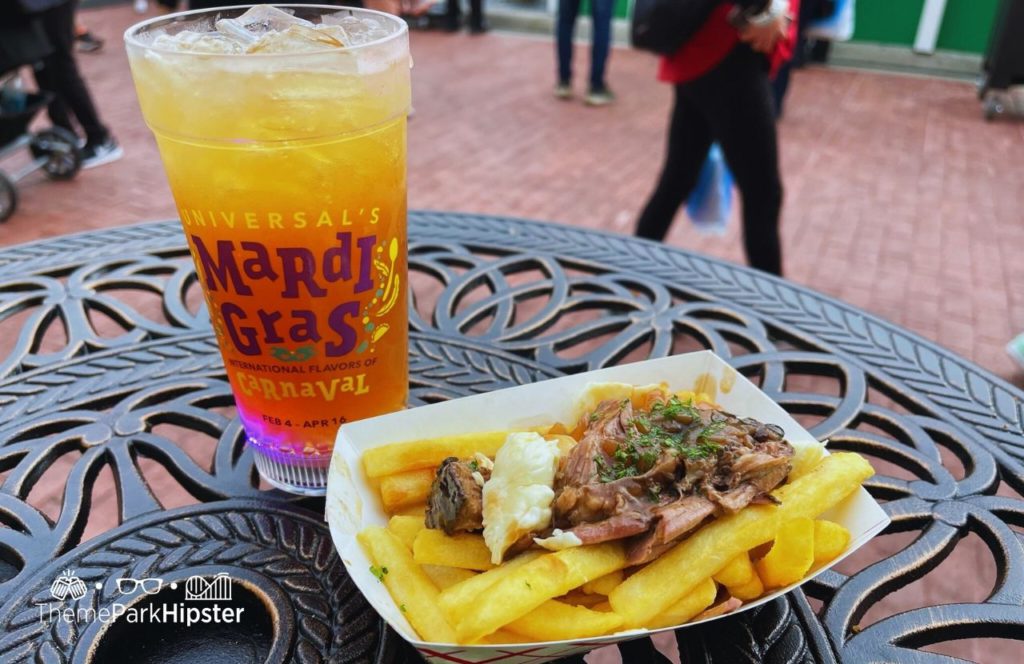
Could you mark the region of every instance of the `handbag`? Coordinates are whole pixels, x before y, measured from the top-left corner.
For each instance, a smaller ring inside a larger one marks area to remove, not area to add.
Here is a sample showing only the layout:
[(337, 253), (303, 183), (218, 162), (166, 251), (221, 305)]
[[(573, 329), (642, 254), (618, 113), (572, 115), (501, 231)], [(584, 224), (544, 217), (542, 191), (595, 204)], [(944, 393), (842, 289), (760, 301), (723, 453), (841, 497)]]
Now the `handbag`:
[(676, 52), (707, 20), (721, 0), (635, 0), (630, 36), (632, 47), (664, 55), (670, 55)]
[(687, 213), (696, 229), (704, 234), (721, 235), (726, 232), (731, 209), (733, 177), (725, 161), (724, 156), (719, 145), (715, 143), (711, 147), (698, 177), (697, 183), (687, 201)]
[(804, 34), (809, 38), (833, 41), (849, 41), (853, 36), (855, 25), (855, 5), (854, 0), (835, 0), (830, 14), (823, 17), (809, 20)]

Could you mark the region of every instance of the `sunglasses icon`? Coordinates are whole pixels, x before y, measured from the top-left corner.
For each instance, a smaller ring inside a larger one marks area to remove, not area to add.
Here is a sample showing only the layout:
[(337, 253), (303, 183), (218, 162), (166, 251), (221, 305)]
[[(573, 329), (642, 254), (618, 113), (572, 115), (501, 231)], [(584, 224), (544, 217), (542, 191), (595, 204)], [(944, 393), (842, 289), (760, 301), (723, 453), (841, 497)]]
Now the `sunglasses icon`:
[(152, 578), (135, 579), (130, 577), (117, 578), (117, 585), (118, 589), (121, 594), (129, 594), (140, 589), (147, 594), (156, 594), (161, 590), (163, 583), (162, 579)]

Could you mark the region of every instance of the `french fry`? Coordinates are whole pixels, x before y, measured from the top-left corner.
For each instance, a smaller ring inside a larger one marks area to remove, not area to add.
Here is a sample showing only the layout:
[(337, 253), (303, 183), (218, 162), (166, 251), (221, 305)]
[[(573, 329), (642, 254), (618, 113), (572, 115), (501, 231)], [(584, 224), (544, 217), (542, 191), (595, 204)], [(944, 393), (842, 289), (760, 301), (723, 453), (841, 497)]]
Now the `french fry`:
[(561, 597), (557, 600), (569, 605), (591, 608), (597, 604), (607, 601), (607, 596), (595, 594), (587, 594), (578, 589)]
[(529, 643), (534, 639), (502, 629), (481, 639), (480, 643), (491, 645), (515, 644), (522, 643)]
[(710, 606), (715, 600), (717, 593), (717, 585), (710, 577), (701, 582), (680, 600), (656, 617), (646, 626), (650, 629), (656, 629), (683, 624), (687, 622)]
[(415, 516), (421, 519), (425, 519), (426, 509), (426, 503), (419, 503), (421, 504), (412, 505), (398, 509), (392, 513), (392, 515), (411, 516)]
[(436, 529), (423, 528), (415, 537), (412, 550), (415, 561), (420, 564), (430, 564), (482, 571), (492, 569), (491, 554), (481, 536), (467, 533), (459, 533), (453, 536), (449, 536)]
[(738, 586), (727, 587), (731, 595), (742, 601), (750, 601), (759, 598), (764, 594), (765, 590), (760, 578), (755, 571), (752, 575), (748, 583)]
[(487, 602), (468, 606), (457, 607), (452, 616), (460, 642), (471, 642), (491, 633), (528, 613), (545, 602), (563, 594), (589, 581), (624, 567), (626, 562), (625, 554), (620, 541), (573, 548), (542, 556), (520, 567), (487, 589)]
[(488, 588), (526, 564), (545, 554), (538, 551), (530, 551), (519, 555), (488, 571), (477, 575), (444, 590), (439, 599), (440, 608), (447, 614), (451, 614), (458, 607), (470, 605)]
[(507, 625), (502, 629), (528, 637), (534, 641), (548, 641), (585, 638), (607, 634), (622, 626), (622, 618), (616, 614), (596, 611), (580, 606), (573, 606), (550, 599), (523, 616)]
[(370, 449), (363, 453), (363, 464), (367, 477), (377, 478), (413, 470), (435, 468), (446, 458), (454, 456), (462, 459), (471, 457), (477, 451), (491, 458), (503, 444), (509, 432), (505, 431), (493, 431), (458, 435), (396, 443)]
[(624, 581), (608, 596), (613, 609), (625, 618), (627, 628), (643, 626), (677, 602), (700, 582), (718, 572), (734, 557), (774, 538), (780, 522), (799, 517), (814, 517), (840, 502), (856, 490), (874, 472), (869, 463), (859, 455), (852, 453), (837, 453), (826, 457), (810, 473), (772, 492), (781, 505), (752, 505), (735, 514), (718, 518)]
[(546, 440), (554, 440), (558, 446), (559, 454), (563, 457), (567, 455), (577, 443), (577, 440), (568, 434), (549, 435), (544, 436)]
[(729, 613), (737, 609), (742, 605), (742, 601), (734, 597), (730, 597), (714, 605), (697, 615), (693, 617), (694, 622), (718, 617)]
[(404, 615), (421, 638), (428, 641), (452, 643), (455, 639), (455, 632), (437, 609), (439, 591), (430, 579), (414, 561), (410, 552), (397, 536), (381, 527), (369, 527), (358, 533), (357, 539), (375, 565), (382, 570), (386, 568), (388, 573), (381, 573), (381, 579), (397, 605), (405, 608)]
[(396, 515), (390, 518), (388, 522), (387, 529), (394, 534), (412, 551), (414, 541), (416, 536), (421, 530), (425, 528), (425, 524), (422, 517)]
[(594, 580), (586, 583), (582, 587), (583, 592), (589, 594), (607, 595), (624, 580), (624, 574), (622, 570), (617, 570)]
[(436, 470), (428, 468), (403, 472), (385, 476), (380, 479), (379, 489), (383, 505), (386, 511), (393, 512), (400, 508), (410, 505), (423, 503), (427, 500)]
[(766, 556), (756, 563), (757, 574), (766, 588), (777, 588), (786, 586), (803, 578), (812, 565), (814, 558), (814, 525), (812, 520), (804, 516), (783, 522), (780, 526), (771, 549)]
[(816, 520), (814, 524), (814, 565), (819, 566), (830, 562), (845, 551), (850, 541), (850, 534), (848, 530), (839, 524), (824, 520)]
[(696, 392), (692, 390), (684, 390), (673, 393), (682, 403), (704, 404), (715, 405), (715, 401), (707, 392)]
[(754, 569), (747, 551), (735, 557), (728, 563), (720, 571), (713, 575), (714, 580), (729, 588), (737, 586), (741, 586), (750, 582), (755, 573)]
[(791, 482), (801, 477), (814, 468), (821, 460), (825, 455), (825, 447), (817, 442), (795, 446), (794, 451), (794, 455), (791, 460), (792, 467), (787, 480)]
[(422, 569), (438, 588), (442, 591), (477, 575), (474, 571), (453, 567), (433, 565), (421, 565)]
[(559, 422), (552, 425), (542, 434), (546, 437), (561, 435), (569, 435), (570, 431), (566, 427), (564, 424)]

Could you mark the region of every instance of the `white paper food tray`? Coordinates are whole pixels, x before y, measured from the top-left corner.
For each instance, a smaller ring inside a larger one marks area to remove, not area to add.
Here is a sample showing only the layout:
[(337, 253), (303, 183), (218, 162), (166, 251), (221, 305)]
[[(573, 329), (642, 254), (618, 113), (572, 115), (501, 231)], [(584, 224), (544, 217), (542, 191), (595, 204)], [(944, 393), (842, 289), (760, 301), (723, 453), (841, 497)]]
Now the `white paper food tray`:
[[(386, 525), (387, 519), (377, 492), (371, 487), (362, 470), (361, 456), (367, 449), (391, 443), (481, 431), (516, 430), (562, 422), (571, 427), (576, 421), (578, 402), (590, 382), (622, 382), (640, 386), (664, 382), (674, 391), (691, 390), (707, 392), (728, 412), (781, 426), (795, 449), (818, 441), (758, 388), (712, 352), (702, 351), (604, 369), (439, 403), (346, 424), (339, 430), (329, 473), (326, 508), (332, 539), (352, 579), (374, 609), (430, 662), (502, 662), (508, 664), (545, 662), (645, 635), (679, 628), (628, 631), (605, 636), (566, 641), (471, 646), (420, 641), (382, 583), (370, 573), (370, 562), (356, 540), (356, 533), (370, 525)], [(848, 528), (852, 539), (844, 554), (798, 583), (771, 593), (727, 615), (700, 621), (721, 620), (775, 599), (831, 567), (863, 545), (888, 525), (889, 517), (863, 488), (822, 516)]]

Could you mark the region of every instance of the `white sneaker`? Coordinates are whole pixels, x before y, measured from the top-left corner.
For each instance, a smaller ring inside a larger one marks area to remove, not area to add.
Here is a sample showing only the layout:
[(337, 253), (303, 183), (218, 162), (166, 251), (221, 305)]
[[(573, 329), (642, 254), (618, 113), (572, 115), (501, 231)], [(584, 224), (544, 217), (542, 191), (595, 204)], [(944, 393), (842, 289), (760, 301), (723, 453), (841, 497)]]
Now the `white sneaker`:
[(1016, 337), (1007, 345), (1006, 349), (1013, 359), (1015, 359), (1022, 368), (1024, 368), (1024, 333)]
[(142, 14), (147, 12), (149, 7), (148, 0), (134, 0), (134, 11), (137, 13)]
[(599, 107), (609, 105), (615, 101), (615, 95), (607, 88), (603, 88), (601, 89), (591, 89), (587, 94), (585, 98), (585, 104), (589, 106)]
[(83, 170), (92, 168), (115, 161), (123, 157), (124, 151), (113, 137), (108, 137), (105, 141), (99, 144), (87, 145), (82, 149), (82, 168)]

